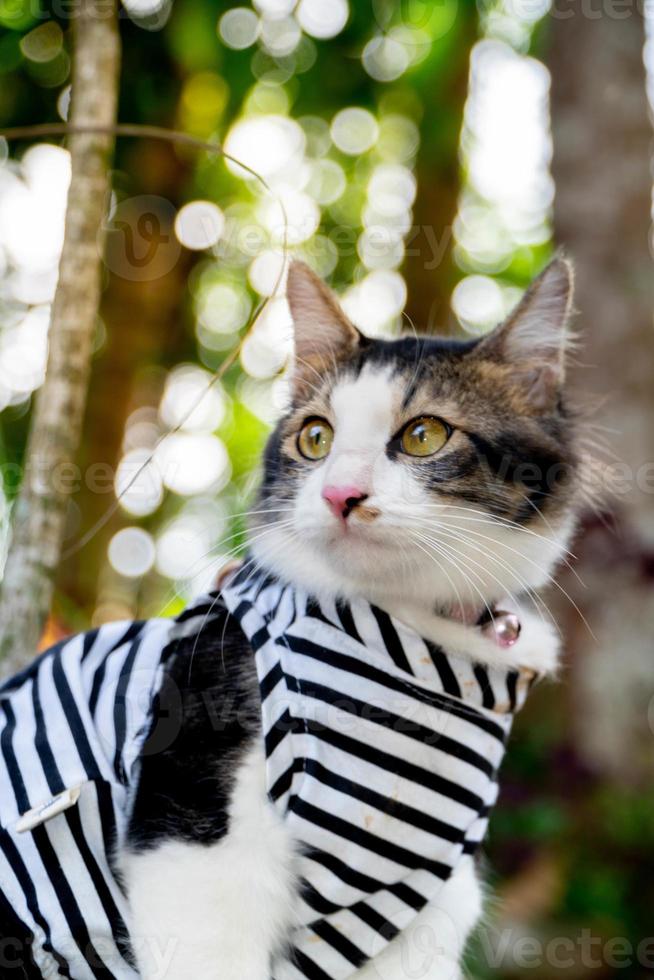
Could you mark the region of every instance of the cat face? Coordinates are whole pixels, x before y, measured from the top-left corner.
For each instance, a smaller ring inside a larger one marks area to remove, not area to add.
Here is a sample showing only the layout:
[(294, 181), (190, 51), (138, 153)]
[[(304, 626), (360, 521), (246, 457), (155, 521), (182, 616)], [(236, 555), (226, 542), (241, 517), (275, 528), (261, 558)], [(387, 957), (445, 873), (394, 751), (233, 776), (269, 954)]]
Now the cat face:
[(296, 334), (291, 406), (274, 431), (266, 449), (259, 511), (251, 530), (251, 548), (256, 561), (281, 577), (315, 593), (365, 598), (383, 603), (385, 597), (435, 603), (441, 607), (473, 606), (542, 585), (564, 551), (572, 527), (576, 463), (573, 425), (562, 400), (565, 328), (571, 301), (571, 270), (564, 260), (556, 259), (533, 285), (509, 320), (481, 340), (458, 341), (427, 337), (405, 337), (391, 341), (365, 339), (345, 318), (329, 289), (301, 263), (291, 265), (287, 291)]

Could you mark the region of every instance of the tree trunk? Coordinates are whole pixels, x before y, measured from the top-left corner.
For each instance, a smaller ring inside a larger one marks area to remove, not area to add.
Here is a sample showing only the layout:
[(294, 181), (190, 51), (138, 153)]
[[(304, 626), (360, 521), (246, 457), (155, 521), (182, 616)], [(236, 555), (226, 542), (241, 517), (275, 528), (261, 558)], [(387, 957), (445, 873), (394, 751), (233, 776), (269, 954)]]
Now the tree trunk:
[(647, 711), (652, 709), (651, 638), (654, 633), (654, 595), (650, 587), (654, 566), (654, 465), (651, 461), (654, 444), (654, 273), (650, 251), (651, 199), (651, 132), (643, 60), (644, 24), (634, 5), (625, 18), (612, 17), (598, 5), (593, 17), (585, 16), (584, 0), (565, 5), (574, 14), (551, 19), (551, 54), (556, 236), (576, 264), (580, 338), (579, 364), (572, 372), (572, 387), (589, 411), (589, 436), (606, 441), (608, 449), (594, 450), (610, 464), (614, 454), (627, 466), (607, 481), (617, 492), (603, 500), (603, 522), (588, 512), (583, 534), (575, 548), (583, 590), (570, 575), (563, 583), (588, 619), (594, 638), (568, 602), (559, 604), (573, 672), (571, 720), (577, 726), (576, 741), (587, 764), (618, 777), (644, 775), (652, 749)]
[(453, 261), (453, 224), (458, 210), (461, 172), (459, 157), (459, 144), (468, 85), (470, 52), (480, 33), (476, 4), (460, 4), (446, 49), (434, 55), (434, 64), (415, 78), (413, 84), (430, 115), (439, 125), (424, 126), (416, 167), (418, 192), (413, 211), (413, 229), (407, 244), (405, 269), (408, 291), (407, 314), (419, 332), (449, 333), (458, 329), (450, 304), (452, 291), (460, 275)]
[[(0, 656), (3, 671), (11, 672), (30, 660), (34, 654), (51, 604), (54, 576), (58, 566), (67, 509), (86, 400), (89, 373), (101, 288), (102, 262), (100, 232), (110, 186), (109, 172), (114, 140), (107, 135), (73, 135), (69, 141), (72, 169), (59, 278), (52, 309), (46, 381), (37, 396), (26, 452), (24, 479), (14, 511), (12, 538), (0, 596)], [(73, 83), (70, 122), (74, 125), (114, 126), (116, 119), (120, 47), (115, 4), (99, 0), (81, 0), (73, 19)]]

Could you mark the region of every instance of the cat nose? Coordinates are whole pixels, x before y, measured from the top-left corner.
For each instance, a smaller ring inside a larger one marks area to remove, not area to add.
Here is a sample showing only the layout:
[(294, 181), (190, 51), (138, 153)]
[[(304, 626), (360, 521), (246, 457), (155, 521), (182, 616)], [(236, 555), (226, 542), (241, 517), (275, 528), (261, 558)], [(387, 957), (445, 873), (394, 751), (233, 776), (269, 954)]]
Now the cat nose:
[(354, 508), (363, 501), (367, 499), (368, 495), (357, 488), (353, 486), (325, 486), (322, 491), (322, 496), (334, 514), (339, 518), (346, 519)]

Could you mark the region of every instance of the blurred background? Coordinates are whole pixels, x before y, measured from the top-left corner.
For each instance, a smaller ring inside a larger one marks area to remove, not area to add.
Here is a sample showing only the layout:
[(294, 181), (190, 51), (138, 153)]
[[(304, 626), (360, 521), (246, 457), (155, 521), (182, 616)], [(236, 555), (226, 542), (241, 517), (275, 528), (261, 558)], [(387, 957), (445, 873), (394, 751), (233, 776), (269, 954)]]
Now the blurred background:
[[(654, 698), (654, 512), (654, 403), (651, 128), (654, 56), (647, 16), (630, 0), (260, 0), (238, 6), (214, 0), (125, 0), (121, 13), (122, 63), (119, 120), (173, 128), (204, 140), (215, 140), (266, 182), (215, 154), (144, 138), (118, 139), (107, 220), (103, 295), (79, 465), (84, 476), (73, 494), (55, 602), (43, 642), (114, 619), (176, 614), (194, 594), (212, 585), (219, 567), (243, 546), (243, 512), (251, 505), (261, 447), (285, 396), (283, 376), (290, 338), (287, 304), (275, 292), (285, 244), (335, 287), (351, 319), (369, 335), (394, 335), (407, 328), (479, 335), (503, 318), (558, 244), (576, 261), (579, 347), (571, 377), (602, 491), (589, 498), (574, 558), (548, 599), (567, 642), (562, 684), (540, 685), (518, 721), (487, 848), (489, 876), (496, 893), (468, 961), (474, 977), (640, 977), (654, 973)], [(43, 381), (71, 163), (61, 139), (0, 142), (0, 554), (6, 550), (12, 504), (19, 486), (33, 396)], [(70, 95), (70, 29), (61, 5), (33, 0), (0, 0), (0, 127), (66, 120)], [(237, 359), (219, 381), (210, 382), (269, 296)]]

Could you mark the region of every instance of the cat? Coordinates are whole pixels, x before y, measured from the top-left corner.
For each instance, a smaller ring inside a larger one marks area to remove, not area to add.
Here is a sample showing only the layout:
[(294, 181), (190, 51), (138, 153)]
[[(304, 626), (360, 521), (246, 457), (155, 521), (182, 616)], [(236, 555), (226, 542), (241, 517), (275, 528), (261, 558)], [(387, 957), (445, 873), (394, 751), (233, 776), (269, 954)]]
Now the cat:
[(559, 638), (535, 591), (548, 583), (573, 533), (580, 482), (577, 422), (564, 397), (565, 356), (572, 295), (571, 266), (558, 256), (535, 281), (509, 319), (482, 338), (459, 340), (407, 335), (394, 340), (367, 339), (347, 320), (334, 293), (301, 262), (290, 264), (287, 287), (295, 344), (287, 408), (266, 444), (259, 498), (250, 515), (248, 551), (241, 566), (224, 574), (218, 591), (195, 601), (178, 618), (111, 624), (61, 642), (0, 686), (0, 934), (18, 975), (161, 980), (400, 980), (413, 976), (457, 980), (467, 938), (481, 915), (483, 891), (474, 863), (497, 792), (497, 775), (513, 718), (534, 678), (557, 670)]
[[(335, 295), (305, 264), (291, 263), (286, 293), (293, 321), (295, 355), (290, 377), (290, 404), (267, 441), (259, 498), (251, 516), (246, 574), (256, 570), (326, 603), (366, 601), (454, 656), (493, 670), (521, 669), (539, 676), (555, 672), (560, 649), (555, 628), (542, 613), (535, 591), (548, 583), (574, 531), (578, 468), (576, 421), (564, 398), (565, 359), (572, 298), (570, 263), (558, 255), (529, 289), (511, 316), (486, 336), (464, 340), (410, 335), (391, 340), (368, 339), (347, 320)], [(126, 841), (119, 862), (131, 909), (129, 925), (141, 977), (177, 980), (270, 980), (272, 959), (283, 961), (286, 941), (298, 921), (299, 846), (286, 822), (267, 797), (259, 686), (247, 642), (236, 616), (227, 615), (168, 660), (160, 700), (161, 716), (180, 715), (171, 744), (146, 743)], [(414, 957), (428, 956), (420, 969), (433, 980), (456, 980), (467, 938), (482, 914), (483, 894), (472, 854), (464, 854), (433, 900), (418, 912), (409, 925), (380, 944), (379, 955), (349, 969), (356, 980), (401, 980), (416, 974)], [(500, 645), (477, 624), (500, 606), (517, 611), (522, 631), (515, 645)], [(323, 978), (334, 974), (305, 962), (302, 975)], [(217, 706), (221, 724), (209, 725), (207, 704)], [(427, 955), (423, 936), (438, 939)]]

